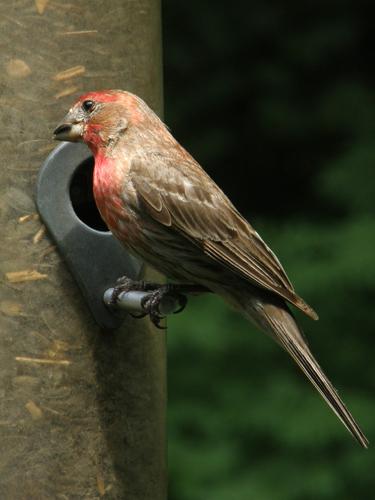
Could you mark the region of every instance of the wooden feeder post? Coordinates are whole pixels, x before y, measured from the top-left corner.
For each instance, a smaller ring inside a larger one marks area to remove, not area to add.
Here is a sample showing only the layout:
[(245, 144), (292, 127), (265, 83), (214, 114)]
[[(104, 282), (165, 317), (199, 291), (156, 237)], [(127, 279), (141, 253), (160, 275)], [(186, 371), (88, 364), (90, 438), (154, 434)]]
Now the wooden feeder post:
[(1, 233), (0, 260), (0, 499), (5, 500), (84, 499), (166, 500), (165, 402), (165, 333), (151, 327), (148, 320), (127, 319), (119, 330), (113, 333), (102, 332), (94, 322), (74, 281), (35, 212), (35, 186), (38, 170), (48, 154), (56, 145), (51, 139), (53, 129), (79, 94), (89, 90), (108, 88), (127, 89), (140, 95), (160, 114), (162, 107), (160, 8), (159, 0), (78, 0), (71, 2), (40, 0), (20, 0), (13, 2), (1, 0), (0, 5), (0, 38), (1, 42), (0, 101), (1, 128), (0, 133), (0, 221)]

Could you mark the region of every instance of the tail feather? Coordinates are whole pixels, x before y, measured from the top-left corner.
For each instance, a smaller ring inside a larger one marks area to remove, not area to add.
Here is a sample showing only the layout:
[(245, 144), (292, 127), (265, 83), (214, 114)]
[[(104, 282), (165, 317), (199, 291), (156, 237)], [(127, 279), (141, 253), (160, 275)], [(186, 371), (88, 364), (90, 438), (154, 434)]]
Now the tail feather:
[(342, 422), (347, 429), (364, 448), (368, 448), (368, 440), (339, 396), (337, 392), (316, 361), (308, 347), (301, 332), (292, 315), (284, 303), (277, 304), (266, 301), (256, 300), (258, 301), (251, 301), (251, 305), (248, 304), (245, 309), (245, 314), (276, 340), (292, 357), (323, 398)]

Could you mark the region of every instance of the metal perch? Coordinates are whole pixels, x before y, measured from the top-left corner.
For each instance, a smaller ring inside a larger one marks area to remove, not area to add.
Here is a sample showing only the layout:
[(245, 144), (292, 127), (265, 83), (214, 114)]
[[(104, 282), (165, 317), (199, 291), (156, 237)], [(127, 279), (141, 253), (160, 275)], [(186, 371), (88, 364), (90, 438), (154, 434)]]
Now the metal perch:
[[(142, 306), (142, 303), (146, 297), (150, 296), (152, 292), (140, 291), (132, 291), (120, 293), (114, 306), (111, 301), (114, 289), (110, 288), (105, 291), (103, 298), (106, 305), (110, 307), (114, 307), (126, 311), (130, 313), (141, 314), (145, 312)], [(180, 304), (176, 297), (169, 295), (165, 295), (160, 302), (158, 308), (161, 315), (165, 316), (173, 313), (180, 309)]]

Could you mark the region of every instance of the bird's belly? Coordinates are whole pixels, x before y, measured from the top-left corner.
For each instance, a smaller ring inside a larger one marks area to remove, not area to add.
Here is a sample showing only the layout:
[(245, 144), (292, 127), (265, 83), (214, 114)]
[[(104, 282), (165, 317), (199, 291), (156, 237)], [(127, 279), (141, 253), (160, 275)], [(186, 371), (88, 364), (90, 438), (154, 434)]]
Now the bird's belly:
[(104, 220), (113, 234), (124, 246), (129, 252), (169, 278), (174, 281), (193, 283), (199, 282), (200, 275), (204, 281), (217, 273), (217, 269), (210, 269), (210, 263), (194, 245), (165, 228), (150, 224), (148, 220), (138, 218), (132, 210), (122, 207), (115, 210), (113, 202), (108, 206), (102, 207), (100, 211)]
[(118, 239), (130, 253), (139, 258), (172, 280), (182, 282), (206, 284), (210, 281), (217, 279), (218, 272), (217, 265), (196, 246), (171, 228), (167, 228), (140, 213), (133, 207), (124, 203), (124, 196), (120, 198), (114, 190), (106, 189), (102, 186), (97, 186), (95, 200), (101, 216), (114, 236)]

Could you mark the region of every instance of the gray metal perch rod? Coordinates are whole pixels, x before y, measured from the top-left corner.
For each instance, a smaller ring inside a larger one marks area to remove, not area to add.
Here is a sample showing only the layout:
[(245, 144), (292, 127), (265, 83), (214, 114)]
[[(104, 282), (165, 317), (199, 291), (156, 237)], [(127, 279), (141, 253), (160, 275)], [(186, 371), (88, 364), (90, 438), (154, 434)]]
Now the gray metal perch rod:
[[(115, 307), (126, 311), (130, 313), (144, 313), (144, 310), (142, 306), (142, 302), (146, 297), (151, 295), (151, 292), (139, 291), (129, 291), (120, 293), (114, 306)], [(176, 298), (170, 295), (165, 295), (161, 300), (158, 308), (160, 314), (164, 316), (173, 313), (178, 310), (181, 306)], [(103, 299), (106, 305), (113, 307), (111, 300), (113, 293), (113, 287), (105, 291)]]

